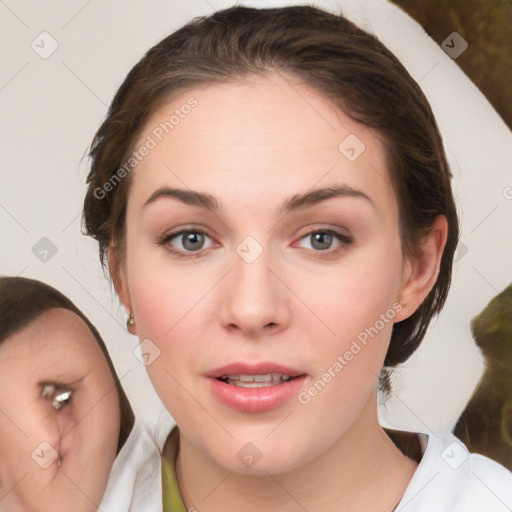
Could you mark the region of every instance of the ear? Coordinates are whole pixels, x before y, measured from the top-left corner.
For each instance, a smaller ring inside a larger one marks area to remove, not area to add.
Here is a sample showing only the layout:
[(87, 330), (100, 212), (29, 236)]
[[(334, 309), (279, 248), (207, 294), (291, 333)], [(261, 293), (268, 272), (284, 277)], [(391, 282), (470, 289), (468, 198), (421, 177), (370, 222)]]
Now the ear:
[[(126, 271), (123, 264), (120, 262), (116, 253), (115, 246), (111, 244), (108, 250), (108, 263), (110, 275), (111, 275), (116, 292), (128, 315), (133, 312), (130, 293), (126, 277)], [(131, 334), (136, 335), (137, 333), (135, 324), (131, 325), (127, 325), (127, 329)]]
[(402, 271), (402, 284), (399, 295), (398, 301), (402, 306), (402, 310), (395, 317), (395, 323), (407, 318), (415, 312), (432, 289), (438, 277), (442, 255), (446, 244), (448, 228), (448, 223), (445, 215), (440, 215), (435, 221), (430, 231), (422, 240), (419, 254), (411, 258), (404, 259), (404, 263)]

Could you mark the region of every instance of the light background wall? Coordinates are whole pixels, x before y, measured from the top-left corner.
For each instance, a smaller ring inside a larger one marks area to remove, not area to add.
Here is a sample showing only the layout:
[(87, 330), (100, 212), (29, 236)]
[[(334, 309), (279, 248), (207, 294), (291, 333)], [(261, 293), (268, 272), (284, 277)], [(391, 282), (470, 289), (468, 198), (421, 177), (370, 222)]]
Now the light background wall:
[[(0, 274), (38, 278), (58, 288), (81, 308), (102, 333), (138, 418), (153, 424), (163, 408), (139, 360), (134, 356), (139, 341), (125, 331), (126, 317), (100, 267), (96, 243), (80, 234), (80, 219), (88, 167), (86, 150), (106, 113), (110, 100), (130, 69), (152, 45), (196, 15), (206, 15), (234, 3), (220, 0), (130, 0), (52, 1), (8, 0), (0, 2), (2, 65), (0, 71), (0, 117), (2, 150), (0, 154)], [(451, 429), (483, 371), (483, 360), (471, 337), (469, 323), (497, 293), (512, 281), (512, 240), (510, 231), (512, 207), (512, 135), (491, 106), (443, 49), (433, 42), (416, 22), (385, 0), (336, 0), (311, 2), (323, 8), (338, 10), (366, 30), (374, 33), (398, 56), (428, 96), (439, 124), (453, 173), (462, 230), (461, 244), (455, 262), (453, 286), (443, 313), (432, 323), (421, 349), (395, 374), (393, 398), (380, 410), (382, 423), (425, 432)], [(307, 3), (283, 1), (257, 1), (240, 3), (260, 7)], [(52, 45), (59, 45), (51, 55)]]

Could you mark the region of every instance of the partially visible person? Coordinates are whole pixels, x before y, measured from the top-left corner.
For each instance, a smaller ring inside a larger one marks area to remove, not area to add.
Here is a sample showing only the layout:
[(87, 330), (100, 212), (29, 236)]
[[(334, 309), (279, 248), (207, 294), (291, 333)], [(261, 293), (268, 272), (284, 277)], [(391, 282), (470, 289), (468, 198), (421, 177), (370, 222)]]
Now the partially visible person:
[(55, 288), (36, 280), (18, 277), (0, 277), (0, 512), (96, 512), (105, 491), (114, 462), (134, 426), (134, 415), (100, 334), (86, 317), (72, 302)]

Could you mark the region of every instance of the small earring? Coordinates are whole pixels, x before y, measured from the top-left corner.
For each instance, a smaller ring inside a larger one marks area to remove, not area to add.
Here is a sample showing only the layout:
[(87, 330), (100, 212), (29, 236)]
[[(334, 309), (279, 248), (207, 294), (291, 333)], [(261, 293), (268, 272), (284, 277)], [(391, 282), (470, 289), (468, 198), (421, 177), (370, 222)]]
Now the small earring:
[(129, 327), (133, 326), (135, 322), (134, 321), (134, 314), (132, 313), (130, 313), (127, 322), (127, 326)]

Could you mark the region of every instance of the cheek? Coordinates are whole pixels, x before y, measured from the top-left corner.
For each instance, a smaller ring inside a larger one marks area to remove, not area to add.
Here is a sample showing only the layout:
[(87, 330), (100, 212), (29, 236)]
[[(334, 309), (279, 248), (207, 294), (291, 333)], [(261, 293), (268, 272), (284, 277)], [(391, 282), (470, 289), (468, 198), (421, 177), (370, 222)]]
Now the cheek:
[[(89, 500), (96, 503), (100, 501), (106, 486), (111, 469), (114, 462), (120, 427), (120, 410), (114, 382), (105, 363), (103, 370), (88, 375), (89, 382), (85, 381), (80, 394), (77, 393), (75, 402), (71, 406), (70, 411), (74, 418), (73, 428), (62, 438), (61, 451), (64, 459), (60, 468), (72, 482), (81, 482), (81, 493), (85, 494)], [(76, 494), (76, 488), (68, 493), (68, 498)], [(98, 362), (97, 368), (102, 367)]]
[(165, 252), (162, 248), (154, 246), (150, 241), (145, 239), (148, 235), (141, 234), (142, 239), (141, 243), (133, 243), (128, 233), (127, 270), (129, 291), (137, 328), (137, 335), (141, 341), (145, 339), (162, 338), (185, 312), (182, 308), (188, 303), (187, 296), (192, 296), (198, 286), (196, 281), (191, 281), (191, 272), (186, 268), (170, 263), (166, 259)]
[(109, 454), (114, 457), (119, 437), (121, 422), (121, 416), (118, 395), (113, 380), (111, 380), (111, 385), (109, 381), (109, 391), (103, 395), (104, 399), (99, 399), (98, 404), (101, 404), (101, 408), (98, 412), (97, 417), (95, 422), (97, 427), (98, 437), (96, 448), (99, 453)]
[(178, 319), (178, 315), (181, 311), (184, 298), (178, 291), (173, 282), (162, 275), (161, 278), (156, 280), (148, 278), (141, 282), (136, 280), (132, 282), (130, 288), (135, 319), (137, 327), (137, 334), (141, 341), (148, 338), (154, 341), (165, 336), (167, 332), (171, 330)]
[[(317, 405), (340, 408), (338, 402), (342, 397), (344, 405), (358, 403), (374, 389), (388, 348), (395, 316), (402, 306), (396, 302), (400, 288), (401, 254), (398, 238), (392, 243), (375, 244), (372, 248), (347, 257), (335, 272), (329, 271), (324, 279), (313, 278), (307, 279), (304, 290), (309, 289), (309, 303), (322, 320), (325, 326), (315, 318), (310, 325), (310, 339), (321, 340), (321, 345), (315, 344), (315, 375), (313, 380), (319, 383), (304, 395), (304, 404), (314, 399)], [(325, 388), (330, 389), (317, 400), (316, 396)], [(321, 329), (321, 337), (313, 335)]]
[[(162, 248), (135, 247), (127, 261), (130, 293), (137, 330), (137, 335), (142, 344), (146, 341), (151, 353), (151, 347), (154, 343), (163, 357), (158, 359), (160, 364), (163, 359), (170, 365), (169, 369), (180, 368), (181, 355), (186, 358), (186, 353), (192, 351), (195, 343), (200, 343), (200, 337), (193, 331), (205, 316), (205, 308), (214, 300), (215, 290), (210, 290), (218, 280), (221, 269), (204, 264), (194, 265), (171, 262)], [(179, 361), (176, 354), (181, 354)], [(151, 375), (149, 366), (148, 371)]]
[[(313, 289), (318, 296), (318, 304), (323, 300), (324, 307), (319, 315), (329, 328), (329, 331), (317, 320), (309, 325), (309, 349), (314, 355), (311, 359), (314, 365), (311, 380), (297, 398), (308, 422), (311, 414), (330, 417), (337, 427), (329, 432), (334, 436), (353, 422), (375, 390), (389, 344), (394, 320), (400, 305), (395, 302), (397, 285), (396, 275), (383, 265), (368, 261), (365, 265), (345, 267), (332, 284), (331, 293), (321, 293), (317, 287)], [(322, 336), (316, 335), (321, 330)]]
[[(90, 374), (90, 387), (81, 405), (82, 411), (77, 413), (77, 426), (81, 427), (82, 422), (81, 434), (91, 450), (108, 453), (115, 452), (120, 428), (120, 408), (117, 390), (106, 361), (102, 358), (96, 365), (97, 371)], [(89, 434), (95, 432), (94, 437)]]
[(205, 339), (203, 330), (206, 317), (211, 318), (211, 314), (204, 310), (214, 300), (215, 292), (207, 296), (208, 291), (218, 279), (205, 272), (200, 276), (190, 268), (161, 264), (160, 272), (156, 272), (156, 266), (147, 270), (148, 264), (136, 268), (134, 258), (129, 285), (136, 325), (142, 353), (148, 354), (146, 370), (153, 386), (163, 404), (175, 419), (194, 413), (197, 405), (183, 389), (189, 389), (196, 384), (194, 379), (198, 372), (197, 362), (201, 360), (201, 347)]
[(39, 493), (44, 491), (51, 482), (57, 471), (57, 465), (55, 461), (55, 454), (59, 446), (59, 437), (54, 416), (48, 406), (44, 401), (35, 400), (28, 385), (22, 386), (13, 384), (6, 386), (6, 391), (16, 395), (0, 398), (0, 408), (4, 414), (0, 414), (0, 497), (5, 496), (5, 492), (12, 490), (12, 500), (30, 500)]
[[(21, 430), (26, 422), (25, 420), (18, 428), (9, 418), (9, 412), (2, 407), (2, 413), (0, 419), (0, 497), (5, 495), (16, 481), (20, 479), (26, 471), (24, 471), (26, 464), (21, 461), (27, 461), (30, 453), (28, 445), (27, 438)], [(18, 422), (21, 419), (17, 418)]]
[[(325, 329), (325, 336), (346, 343), (377, 324), (377, 329), (385, 334), (390, 333), (397, 306), (396, 301), (399, 294), (401, 277), (401, 254), (399, 246), (383, 246), (377, 246), (370, 250), (360, 251), (346, 258), (338, 268), (325, 271), (322, 279), (320, 273), (306, 278), (303, 287), (303, 293), (312, 309), (323, 319), (329, 328)], [(380, 315), (387, 315), (383, 326)]]

